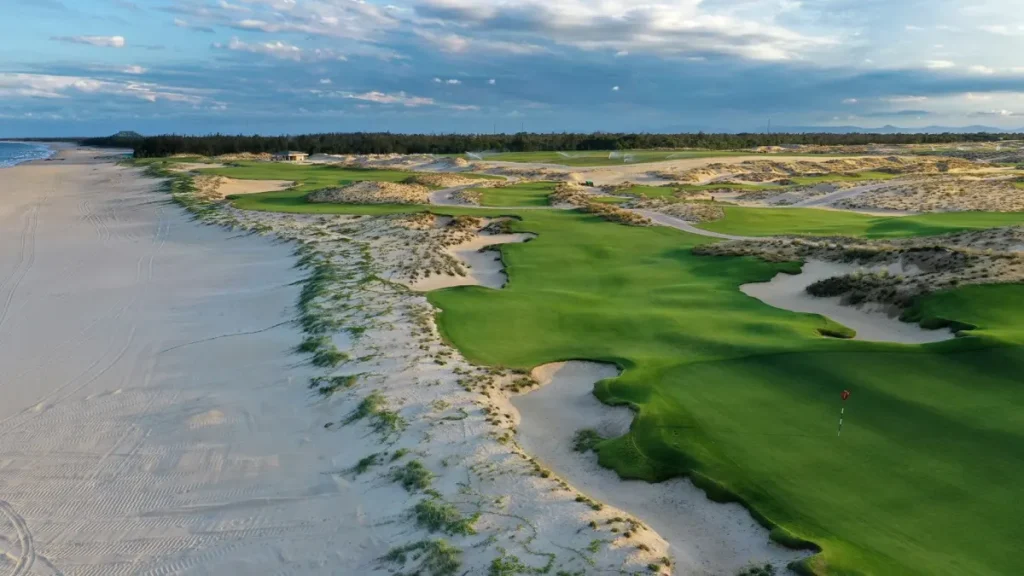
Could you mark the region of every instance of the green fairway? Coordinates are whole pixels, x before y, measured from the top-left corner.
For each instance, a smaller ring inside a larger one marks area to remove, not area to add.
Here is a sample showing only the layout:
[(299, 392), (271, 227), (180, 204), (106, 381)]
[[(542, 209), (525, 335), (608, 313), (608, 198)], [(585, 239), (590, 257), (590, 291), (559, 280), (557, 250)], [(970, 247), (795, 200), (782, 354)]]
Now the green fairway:
[(642, 185), (635, 185), (616, 193), (634, 196), (645, 196), (649, 198), (668, 198), (675, 197), (681, 192), (732, 191), (751, 191), (776, 190), (781, 191), (785, 188), (772, 184), (756, 185), (750, 184), (707, 184), (701, 185), (660, 186)]
[(291, 191), (301, 193), (328, 187), (342, 186), (359, 181), (376, 181), (399, 182), (413, 175), (413, 173), (402, 171), (352, 168), (329, 165), (302, 165), (266, 162), (240, 162), (235, 165), (222, 168), (201, 169), (200, 173), (218, 175), (239, 179), (272, 180), (292, 180), (298, 182), (299, 186)]
[(484, 160), (527, 163), (542, 163), (572, 166), (593, 166), (620, 165), (626, 163), (643, 163), (677, 159), (722, 157), (752, 155), (752, 152), (734, 151), (690, 150), (627, 150), (625, 151), (589, 151), (555, 152), (546, 151), (530, 152), (514, 152), (484, 155)]
[(721, 220), (700, 224), (700, 228), (721, 233), (750, 236), (782, 235), (786, 234), (863, 236), (873, 238), (932, 235), (965, 230), (982, 229), (1009, 225), (1024, 224), (1024, 212), (956, 212), (934, 213), (911, 216), (876, 216), (842, 211), (807, 208), (769, 208), (725, 207), (726, 217)]
[[(470, 286), (431, 292), (442, 334), (475, 363), (525, 369), (557, 360), (580, 359), (613, 362), (625, 370), (621, 377), (597, 384), (596, 393), (605, 402), (631, 405), (639, 412), (628, 434), (599, 445), (600, 461), (626, 477), (656, 480), (687, 474), (714, 499), (742, 501), (780, 540), (813, 542), (822, 548), (803, 568), (822, 575), (1002, 575), (1016, 573), (1024, 560), (1016, 532), (1024, 506), (1018, 497), (1024, 462), (1024, 387), (1019, 384), (1024, 358), (1024, 285), (971, 286), (923, 298), (913, 313), (926, 324), (949, 319), (978, 327), (966, 337), (923, 347), (831, 339), (818, 333), (839, 328), (826, 318), (775, 309), (739, 292), (740, 284), (768, 280), (780, 271), (795, 272), (797, 264), (772, 264), (749, 258), (694, 256), (690, 248), (713, 240), (662, 227), (626, 227), (575, 211), (310, 204), (303, 199), (310, 180), (286, 176), (279, 165), (260, 176), (238, 174), (249, 167), (223, 169), (223, 175), (242, 178), (296, 179), (301, 189), (244, 196), (234, 201), (239, 208), (311, 213), (368, 214), (430, 210), (439, 214), (520, 215), (511, 228), (539, 235), (533, 242), (501, 246), (510, 281), (502, 291)], [(825, 210), (726, 207), (726, 218), (703, 227), (736, 234), (838, 234), (877, 237), (924, 235), (1024, 222), (1024, 213), (949, 213), (904, 217), (879, 217)], [(542, 190), (510, 188), (487, 202), (540, 202)], [(842, 438), (835, 437), (841, 390), (851, 390)]]
[[(601, 462), (627, 476), (655, 480), (688, 473), (717, 498), (742, 500), (765, 520), (824, 548), (807, 567), (821, 574), (997, 575), (1014, 573), (1024, 559), (1015, 534), (1024, 505), (1017, 499), (1019, 478), (1024, 472), (1024, 388), (1016, 383), (1024, 364), (1023, 286), (971, 287), (925, 299), (923, 315), (949, 317), (980, 326), (975, 336), (925, 347), (832, 340), (818, 336), (817, 330), (831, 324), (821, 317), (776, 310), (740, 293), (739, 284), (766, 280), (789, 265), (770, 265), (753, 259), (697, 257), (688, 249), (708, 240), (669, 229), (620, 227), (580, 213), (523, 213), (515, 229), (540, 234), (532, 243), (502, 246), (511, 281), (503, 291), (466, 287), (432, 292), (428, 298), (442, 310), (438, 322), (445, 336), (476, 362), (524, 369), (556, 360), (587, 359), (618, 363), (625, 374), (596, 387), (603, 401), (633, 404), (640, 412), (629, 434), (599, 446)], [(852, 390), (842, 439), (835, 436), (841, 390)]]
[(475, 189), (481, 193), (481, 205), (486, 206), (549, 206), (548, 195), (554, 191), (556, 182), (526, 182), (512, 185), (502, 188), (485, 188)]

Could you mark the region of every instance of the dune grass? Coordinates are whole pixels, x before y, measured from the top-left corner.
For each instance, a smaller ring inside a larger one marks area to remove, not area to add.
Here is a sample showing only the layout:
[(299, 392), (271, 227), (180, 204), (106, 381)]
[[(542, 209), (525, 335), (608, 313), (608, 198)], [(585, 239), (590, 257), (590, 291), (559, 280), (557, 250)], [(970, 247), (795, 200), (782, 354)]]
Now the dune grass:
[(983, 229), (1024, 223), (1024, 212), (956, 212), (934, 213), (911, 216), (875, 216), (849, 212), (808, 208), (767, 208), (725, 207), (726, 217), (721, 220), (700, 224), (701, 228), (717, 232), (740, 235), (759, 236), (791, 234), (860, 236), (874, 238), (931, 235), (967, 230)]
[(481, 193), (481, 206), (549, 206), (548, 195), (554, 191), (556, 183), (552, 182), (524, 182), (501, 188), (485, 188), (475, 189)]
[[(1012, 574), (1024, 559), (1015, 542), (1019, 516), (1018, 479), (1024, 472), (1023, 390), (1016, 377), (1024, 367), (1024, 349), (1016, 345), (1024, 336), (1024, 286), (973, 287), (928, 297), (922, 304), (924, 317), (950, 317), (980, 327), (969, 337), (924, 347), (822, 339), (817, 331), (836, 326), (822, 317), (776, 310), (740, 293), (739, 284), (765, 280), (794, 265), (772, 265), (750, 259), (693, 256), (689, 249), (708, 240), (668, 229), (616, 226), (579, 213), (525, 213), (512, 227), (540, 235), (532, 243), (502, 246), (511, 281), (503, 291), (466, 287), (430, 292), (429, 299), (442, 310), (438, 320), (442, 333), (477, 363), (523, 368), (567, 358), (615, 362), (626, 370), (621, 377), (600, 383), (595, 390), (605, 402), (634, 405), (640, 413), (628, 435), (599, 444), (600, 461), (627, 477), (657, 480), (687, 473), (715, 499), (744, 501), (779, 540), (795, 545), (811, 540), (823, 549), (802, 569), (819, 574)], [(853, 391), (842, 438), (835, 437), (841, 390)]]

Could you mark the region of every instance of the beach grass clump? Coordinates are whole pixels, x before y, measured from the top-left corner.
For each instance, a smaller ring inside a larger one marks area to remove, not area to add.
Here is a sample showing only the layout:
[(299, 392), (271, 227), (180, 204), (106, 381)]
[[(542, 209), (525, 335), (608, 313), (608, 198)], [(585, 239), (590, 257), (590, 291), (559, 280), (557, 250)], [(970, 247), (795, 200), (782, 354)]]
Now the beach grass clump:
[(322, 368), (336, 368), (344, 362), (348, 360), (349, 356), (345, 353), (341, 351), (332, 343), (329, 346), (317, 349), (312, 355), (311, 362), (314, 366)]
[(463, 516), (455, 506), (441, 501), (435, 498), (428, 498), (417, 503), (414, 509), (414, 513), (417, 525), (432, 532), (443, 532), (450, 535), (461, 535), (465, 536), (475, 534), (474, 525), (479, 518), (479, 513), (469, 516)]
[(345, 375), (343, 376), (319, 376), (311, 378), (309, 386), (310, 389), (315, 389), (321, 396), (328, 397), (341, 390), (353, 388), (358, 381), (359, 375)]
[(359, 460), (355, 466), (352, 469), (353, 474), (357, 476), (367, 471), (371, 468), (380, 464), (382, 459), (382, 454), (378, 453), (374, 453)]
[(353, 412), (345, 419), (344, 424), (351, 424), (363, 419), (369, 419), (374, 430), (386, 437), (399, 433), (407, 427), (407, 421), (395, 411), (386, 408), (386, 400), (380, 392), (374, 391), (363, 399)]
[(746, 568), (738, 573), (737, 576), (776, 576), (777, 572), (774, 566), (766, 563), (765, 565), (753, 566)]
[(411, 560), (418, 564), (403, 574), (415, 574), (423, 576), (456, 576), (462, 566), (462, 551), (441, 538), (417, 542), (391, 549), (381, 560), (385, 562), (397, 564), (404, 566)]
[(432, 484), (434, 478), (434, 474), (424, 466), (422, 462), (418, 460), (412, 460), (404, 465), (392, 469), (390, 476), (391, 479), (399, 484), (408, 491), (413, 493), (423, 491), (429, 489)]
[(606, 440), (606, 438), (602, 436), (594, 429), (581, 429), (574, 434), (573, 441), (573, 450), (582, 453), (592, 451), (596, 449), (597, 445)]

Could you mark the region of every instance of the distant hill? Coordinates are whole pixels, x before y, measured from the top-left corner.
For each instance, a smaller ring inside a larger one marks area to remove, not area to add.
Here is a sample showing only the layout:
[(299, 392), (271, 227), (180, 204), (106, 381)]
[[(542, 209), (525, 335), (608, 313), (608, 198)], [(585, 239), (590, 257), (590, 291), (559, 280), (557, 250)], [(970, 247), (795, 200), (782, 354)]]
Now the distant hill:
[(144, 138), (144, 136), (134, 131), (120, 131), (107, 138), (125, 140), (140, 140)]

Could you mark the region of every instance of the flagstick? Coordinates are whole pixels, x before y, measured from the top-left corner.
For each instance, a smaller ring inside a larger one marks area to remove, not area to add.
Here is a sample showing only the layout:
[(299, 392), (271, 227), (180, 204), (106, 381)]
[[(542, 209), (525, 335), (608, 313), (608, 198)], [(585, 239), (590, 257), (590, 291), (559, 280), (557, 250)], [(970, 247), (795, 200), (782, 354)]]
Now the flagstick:
[(838, 438), (841, 434), (843, 419), (843, 415), (845, 410), (845, 406), (842, 406), (840, 416), (837, 436)]

